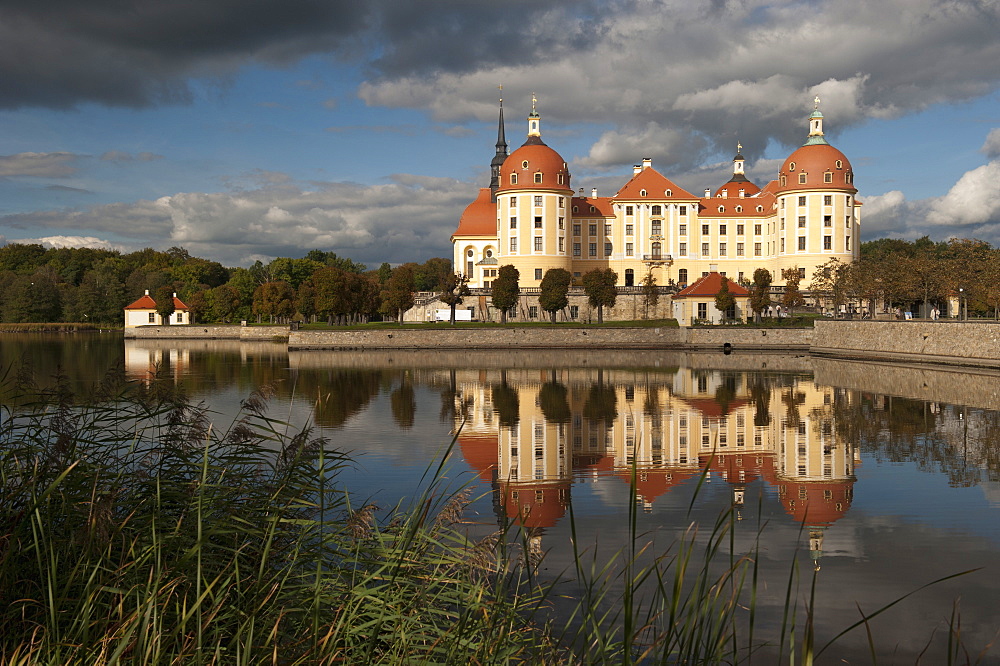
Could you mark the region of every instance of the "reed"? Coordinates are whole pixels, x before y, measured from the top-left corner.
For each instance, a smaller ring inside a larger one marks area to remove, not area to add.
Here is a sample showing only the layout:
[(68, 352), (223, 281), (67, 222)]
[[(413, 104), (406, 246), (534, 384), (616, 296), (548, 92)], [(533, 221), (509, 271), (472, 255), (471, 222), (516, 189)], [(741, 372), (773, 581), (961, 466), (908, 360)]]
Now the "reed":
[[(629, 515), (630, 538), (617, 557), (606, 559), (581, 546), (571, 514), (574, 550), (573, 592), (566, 592), (566, 579), (541, 580), (524, 534), (507, 528), (473, 541), (462, 519), (470, 494), (444, 485), (446, 452), (427, 471), (423, 492), (408, 505), (385, 510), (354, 499), (338, 480), (338, 472), (352, 461), (308, 427), (297, 429), (266, 414), (270, 392), (263, 388), (243, 401), (241, 413), (223, 428), (215, 426), (220, 416), (187, 400), (168, 380), (123, 386), (112, 375), (83, 403), (59, 377), (51, 390), (37, 391), (23, 373), (6, 371), (0, 378), (0, 394), (18, 396), (0, 409), (0, 655), (5, 664), (142, 664), (527, 663), (747, 663), (765, 643), (754, 627), (758, 577), (756, 549), (737, 555), (733, 541), (733, 512), (724, 512), (713, 526), (692, 527), (664, 553), (653, 553), (647, 536), (638, 533), (634, 503)], [(779, 652), (805, 664), (813, 661), (811, 598), (803, 638), (794, 642), (797, 580), (792, 572)], [(954, 617), (949, 655), (961, 655), (959, 620)], [(855, 625), (864, 626), (891, 603)]]

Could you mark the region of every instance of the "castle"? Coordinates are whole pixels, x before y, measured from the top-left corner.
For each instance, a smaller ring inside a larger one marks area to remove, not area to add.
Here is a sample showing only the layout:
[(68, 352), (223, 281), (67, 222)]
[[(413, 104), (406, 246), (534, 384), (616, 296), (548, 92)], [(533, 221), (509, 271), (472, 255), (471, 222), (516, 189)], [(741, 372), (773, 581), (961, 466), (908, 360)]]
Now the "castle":
[(776, 178), (760, 188), (745, 176), (741, 147), (737, 147), (731, 179), (700, 196), (688, 192), (654, 169), (650, 158), (633, 167), (633, 177), (610, 198), (574, 191), (567, 162), (541, 139), (541, 119), (533, 97), (525, 144), (508, 155), (501, 99), (496, 153), (491, 165), (491, 182), (465, 210), (452, 237), (454, 270), (468, 277), (470, 288), (489, 288), (501, 265), (511, 264), (519, 270), (521, 287), (538, 287), (546, 270), (558, 267), (572, 272), (575, 285), (589, 270), (610, 267), (617, 273), (619, 287), (637, 286), (651, 273), (657, 285), (687, 285), (715, 270), (737, 282), (749, 282), (757, 268), (769, 269), (775, 284), (783, 284), (782, 270), (797, 269), (806, 287), (815, 269), (833, 259), (846, 264), (859, 258), (860, 212), (851, 164), (845, 155), (826, 141), (818, 97), (809, 119), (806, 142), (785, 159)]

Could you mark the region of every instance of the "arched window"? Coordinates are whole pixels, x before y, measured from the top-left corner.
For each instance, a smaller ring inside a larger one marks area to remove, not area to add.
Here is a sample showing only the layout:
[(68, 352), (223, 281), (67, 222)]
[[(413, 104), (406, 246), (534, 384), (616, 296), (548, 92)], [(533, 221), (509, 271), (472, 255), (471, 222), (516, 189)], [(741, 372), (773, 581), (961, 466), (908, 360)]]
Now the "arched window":
[(641, 197), (645, 197), (647, 196), (647, 192), (645, 189), (641, 189), (643, 190), (640, 190), (640, 195)]
[(678, 272), (678, 283), (682, 285), (686, 285), (688, 278), (688, 273), (687, 269), (680, 269)]
[(534, 181), (537, 185), (538, 184), (542, 183), (542, 173), (540, 172), (535, 172), (534, 175)]
[(734, 212), (741, 213), (743, 210), (742, 206), (737, 205)]
[(672, 190), (668, 189), (666, 190), (665, 191), (665, 196), (668, 197), (672, 197)]
[(510, 184), (517, 184), (517, 174), (515, 173), (511, 173), (510, 176)]
[(782, 175), (780, 178), (780, 184), (782, 187), (786, 186), (786, 176)]

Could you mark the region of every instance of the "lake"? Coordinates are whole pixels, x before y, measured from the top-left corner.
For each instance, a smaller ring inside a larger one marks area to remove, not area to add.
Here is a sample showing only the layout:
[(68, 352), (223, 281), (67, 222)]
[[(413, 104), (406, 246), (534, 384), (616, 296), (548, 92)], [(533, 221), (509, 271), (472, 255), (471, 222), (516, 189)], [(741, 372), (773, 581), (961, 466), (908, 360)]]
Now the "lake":
[[(797, 575), (800, 608), (815, 576), (817, 644), (821, 645), (861, 617), (937, 578), (972, 569), (980, 570), (921, 590), (870, 623), (881, 661), (912, 664), (926, 647), (925, 663), (943, 662), (950, 617), (957, 603), (963, 641), (972, 659), (998, 635), (1000, 610), (1000, 373), (811, 358), (805, 355), (658, 352), (490, 351), (432, 352), (288, 352), (282, 344), (225, 341), (122, 341), (120, 333), (65, 336), (17, 334), (0, 337), (0, 368), (27, 361), (41, 383), (61, 372), (80, 391), (109, 372), (121, 372), (134, 381), (146, 381), (155, 368), (213, 409), (221, 426), (229, 424), (244, 397), (264, 383), (275, 387), (271, 415), (298, 424), (313, 421), (336, 445), (353, 453), (357, 463), (340, 477), (360, 501), (370, 500), (387, 509), (415, 498), (425, 473), (450, 452), (443, 473), (452, 488), (470, 487), (474, 497), (468, 516), (472, 533), (485, 535), (508, 523), (517, 526), (541, 561), (539, 572), (548, 577), (572, 575), (572, 539), (601, 563), (629, 542), (629, 513), (650, 556), (666, 553), (694, 525), (703, 543), (719, 515), (734, 507), (738, 517), (729, 548), (742, 555), (759, 543), (758, 619), (764, 633), (778, 625), (790, 571)], [(871, 662), (863, 627), (842, 638), (822, 656), (821, 663)], [(999, 662), (1000, 649), (993, 649), (983, 661)]]

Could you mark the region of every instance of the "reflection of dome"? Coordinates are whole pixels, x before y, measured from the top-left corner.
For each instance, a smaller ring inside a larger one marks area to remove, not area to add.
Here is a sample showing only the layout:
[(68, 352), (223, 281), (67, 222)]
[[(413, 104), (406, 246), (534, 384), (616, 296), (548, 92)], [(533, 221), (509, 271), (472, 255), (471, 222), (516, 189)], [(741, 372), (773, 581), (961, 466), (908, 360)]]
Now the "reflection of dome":
[[(569, 173), (567, 164), (557, 151), (544, 144), (539, 136), (529, 136), (526, 142), (506, 159), (501, 169), (499, 191), (510, 190), (540, 189), (547, 190), (558, 189), (565, 190), (569, 188)], [(516, 181), (511, 183), (511, 174), (516, 175)]]
[[(635, 470), (635, 479), (637, 499), (641, 499), (648, 510), (654, 500), (685, 481), (699, 474), (700, 470), (696, 468), (686, 468), (640, 467)], [(616, 475), (626, 483), (631, 484), (632, 476), (632, 467), (617, 468)]]
[(843, 516), (850, 507), (853, 494), (853, 481), (824, 482), (820, 481), (808, 482), (796, 482), (782, 479), (778, 486), (780, 499), (787, 512), (799, 522), (810, 527), (829, 526)]
[(487, 236), (494, 237), (497, 233), (496, 205), (493, 201), (490, 188), (480, 188), (478, 197), (466, 208), (461, 217), (459, 225), (453, 236)]
[(518, 525), (528, 528), (542, 528), (554, 526), (564, 514), (569, 503), (570, 482), (566, 482), (501, 484), (501, 490), (504, 508), (507, 516)]
[(478, 474), (483, 481), (492, 482), (494, 470), (498, 468), (498, 436), (494, 434), (470, 434), (458, 436), (458, 444), (466, 461)]
[(751, 452), (728, 453), (719, 453), (714, 456), (703, 455), (700, 459), (702, 467), (708, 466), (709, 471), (731, 484), (738, 485), (746, 485), (759, 478), (766, 478), (773, 475), (774, 463), (774, 454), (765, 454), (755, 451)]
[(749, 400), (739, 398), (735, 398), (728, 402), (725, 409), (715, 398), (679, 398), (685, 403), (699, 412), (706, 417), (713, 418), (720, 418), (729, 414), (738, 408), (748, 404)]
[(572, 461), (572, 466), (575, 471), (580, 472), (609, 472), (613, 470), (614, 466), (614, 456), (599, 454), (574, 453)]

